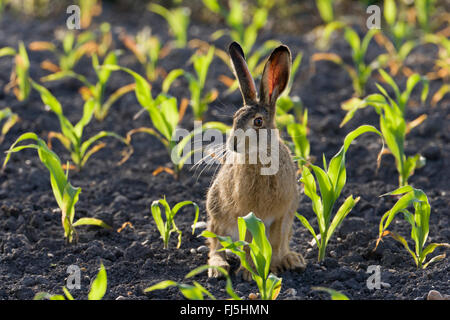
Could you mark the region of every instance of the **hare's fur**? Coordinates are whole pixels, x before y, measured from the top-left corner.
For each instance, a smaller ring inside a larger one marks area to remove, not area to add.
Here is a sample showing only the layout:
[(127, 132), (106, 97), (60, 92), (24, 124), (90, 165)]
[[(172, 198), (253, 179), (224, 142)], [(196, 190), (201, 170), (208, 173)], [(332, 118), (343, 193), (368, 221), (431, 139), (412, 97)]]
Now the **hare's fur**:
[[(211, 186), (207, 194), (206, 208), (209, 216), (208, 225), (208, 230), (218, 235), (225, 236), (230, 236), (236, 241), (238, 237), (237, 218), (252, 212), (265, 223), (267, 235), (272, 247), (271, 271), (276, 273), (288, 269), (304, 270), (305, 262), (302, 256), (291, 251), (289, 247), (289, 242), (292, 235), (292, 225), (299, 201), (299, 194), (296, 179), (296, 167), (293, 161), (289, 150), (277, 134), (279, 149), (279, 170), (273, 175), (261, 175), (262, 164), (223, 164)], [(229, 269), (224, 252), (217, 250), (221, 247), (219, 241), (215, 238), (208, 239), (210, 250), (208, 264)], [(274, 128), (274, 112), (268, 112), (268, 128)], [(209, 276), (220, 276), (215, 269), (209, 269)], [(245, 103), (246, 93), (240, 78), (239, 80)], [(258, 105), (269, 109), (270, 105), (258, 100)], [(244, 272), (244, 277), (249, 281), (250, 275)], [(235, 120), (233, 129), (236, 129), (236, 118)], [(254, 97), (253, 93), (247, 96)], [(235, 65), (235, 69), (240, 67)]]

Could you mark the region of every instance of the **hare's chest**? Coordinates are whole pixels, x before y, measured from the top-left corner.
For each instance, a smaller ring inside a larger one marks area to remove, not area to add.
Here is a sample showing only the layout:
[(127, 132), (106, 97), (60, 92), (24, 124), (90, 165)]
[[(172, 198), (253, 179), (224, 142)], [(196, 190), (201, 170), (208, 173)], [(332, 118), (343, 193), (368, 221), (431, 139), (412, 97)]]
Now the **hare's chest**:
[(295, 196), (293, 190), (287, 189), (284, 187), (276, 177), (264, 177), (261, 179), (251, 179), (243, 180), (238, 184), (235, 185), (235, 193), (233, 198), (237, 199), (238, 207), (246, 214), (253, 211), (257, 216), (263, 220), (267, 228), (272, 223), (277, 212), (283, 212), (290, 206)]

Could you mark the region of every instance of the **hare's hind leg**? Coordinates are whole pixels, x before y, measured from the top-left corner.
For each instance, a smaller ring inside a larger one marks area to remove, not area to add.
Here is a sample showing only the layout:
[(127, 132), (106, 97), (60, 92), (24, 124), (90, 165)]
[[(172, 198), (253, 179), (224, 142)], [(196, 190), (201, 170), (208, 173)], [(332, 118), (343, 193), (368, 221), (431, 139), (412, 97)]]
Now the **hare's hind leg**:
[(289, 242), (292, 235), (293, 214), (286, 214), (273, 222), (270, 228), (269, 236), (269, 240), (272, 246), (272, 259), (271, 268), (272, 272), (276, 273), (288, 270), (303, 271), (306, 266), (306, 262), (301, 254), (291, 251), (289, 246)]

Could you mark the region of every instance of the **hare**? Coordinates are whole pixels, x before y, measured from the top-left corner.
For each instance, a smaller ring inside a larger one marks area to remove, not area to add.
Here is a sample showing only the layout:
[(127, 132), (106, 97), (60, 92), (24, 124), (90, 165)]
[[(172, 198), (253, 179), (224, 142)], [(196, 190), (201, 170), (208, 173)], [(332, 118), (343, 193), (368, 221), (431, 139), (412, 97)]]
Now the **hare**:
[[(287, 46), (282, 45), (274, 49), (264, 68), (258, 98), (255, 84), (246, 64), (243, 51), (238, 43), (234, 42), (229, 47), (229, 53), (234, 70), (240, 86), (244, 104), (234, 115), (232, 132), (228, 138), (226, 148), (233, 154), (244, 158), (244, 163), (223, 163), (220, 169), (207, 193), (206, 208), (208, 215), (208, 230), (218, 235), (225, 236), (231, 236), (236, 241), (238, 237), (237, 218), (252, 212), (265, 223), (267, 235), (272, 247), (271, 271), (275, 273), (289, 269), (303, 271), (306, 265), (303, 256), (290, 250), (289, 243), (292, 233), (292, 226), (299, 199), (296, 178), (296, 167), (291, 157), (289, 150), (279, 137), (275, 124), (276, 106), (277, 99), (287, 85), (290, 76), (291, 54)], [(258, 132), (262, 129), (269, 131), (270, 139), (275, 139), (278, 152), (279, 169), (273, 174), (262, 175), (261, 170), (264, 166), (263, 162), (248, 163), (251, 147), (245, 148), (241, 155), (235, 146), (242, 146), (246, 141), (235, 134), (238, 129), (245, 132), (252, 129)], [(210, 250), (208, 264), (222, 267), (229, 271), (229, 267), (224, 251), (218, 251), (220, 244), (216, 238), (209, 238), (208, 242)], [(216, 269), (210, 268), (208, 273), (209, 277), (220, 277)], [(242, 269), (244, 280), (250, 280), (250, 273)]]

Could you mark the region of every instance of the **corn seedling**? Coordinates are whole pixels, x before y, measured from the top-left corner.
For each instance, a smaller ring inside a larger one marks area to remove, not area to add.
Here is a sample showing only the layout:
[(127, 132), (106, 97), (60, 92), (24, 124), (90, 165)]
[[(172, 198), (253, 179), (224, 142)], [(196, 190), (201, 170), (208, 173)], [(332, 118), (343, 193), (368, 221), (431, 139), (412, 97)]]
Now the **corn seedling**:
[(102, 10), (101, 1), (97, 0), (79, 0), (78, 3), (80, 7), (81, 15), (81, 20), (80, 18), (81, 26), (84, 30), (85, 29), (90, 26), (93, 17), (96, 16), (100, 15)]
[(190, 16), (190, 9), (186, 7), (180, 7), (174, 8), (170, 10), (158, 4), (154, 3), (150, 3), (148, 7), (149, 10), (162, 16), (167, 22), (169, 26), (170, 31), (175, 38), (176, 39), (175, 43), (176, 47), (180, 48), (184, 48), (187, 43), (187, 32), (189, 24)]
[(58, 117), (60, 124), (61, 132), (49, 132), (49, 143), (51, 146), (51, 139), (54, 138), (58, 139), (66, 149), (70, 152), (71, 158), (78, 170), (82, 168), (90, 157), (95, 153), (106, 146), (106, 144), (101, 142), (93, 146), (94, 143), (105, 137), (112, 137), (122, 142), (128, 146), (129, 144), (127, 140), (113, 132), (105, 131), (101, 131), (87, 140), (83, 141), (83, 132), (85, 127), (90, 123), (95, 107), (95, 102), (92, 98), (85, 102), (83, 110), (83, 117), (74, 125), (64, 116), (61, 104), (46, 88), (32, 81), (32, 85), (39, 93), (44, 104)]
[[(383, 11), (383, 17), (386, 22), (389, 36), (393, 39), (392, 43), (396, 50), (398, 51), (402, 45), (405, 42), (412, 37), (413, 33), (413, 22), (408, 20), (408, 11), (405, 5), (401, 1), (391, 0), (384, 0)], [(397, 4), (400, 4), (400, 8), (398, 8)]]
[(405, 116), (405, 109), (412, 91), (417, 84), (423, 82), (423, 88), (421, 98), (422, 102), (425, 101), (428, 94), (428, 82), (417, 74), (414, 74), (408, 78), (405, 91), (401, 92), (393, 79), (384, 71), (380, 68), (379, 73), (395, 92), (395, 99), (392, 99), (384, 88), (377, 83), (377, 86), (381, 94), (371, 94), (363, 99), (355, 98), (351, 99), (343, 104), (342, 108), (348, 112), (341, 123), (341, 127), (347, 123), (354, 115), (357, 110), (370, 106), (374, 107), (375, 111), (379, 114), (381, 131), (389, 149), (395, 158), (397, 170), (399, 174), (399, 186), (407, 185), (409, 177), (413, 174), (415, 169), (422, 167), (425, 163), (425, 159), (418, 154), (407, 157), (404, 152), (405, 138), (407, 133), (426, 119), (426, 115), (422, 115), (409, 123), (406, 123)]
[[(269, 272), (272, 255), (272, 247), (266, 235), (265, 227), (264, 223), (251, 212), (244, 217), (238, 217), (239, 240), (235, 242), (228, 236), (219, 236), (209, 231), (204, 231), (201, 235), (205, 237), (216, 237), (223, 247), (220, 251), (229, 250), (239, 257), (242, 267), (246, 269), (251, 274), (252, 278), (257, 284), (262, 300), (275, 300), (281, 289), (281, 285), (282, 279)], [(247, 230), (251, 232), (252, 240), (250, 243), (246, 241)], [(250, 260), (247, 255), (247, 248), (254, 266), (251, 265)]]
[(61, 33), (57, 33), (56, 37), (60, 39), (61, 43), (61, 49), (56, 45), (51, 42), (39, 41), (31, 42), (29, 45), (30, 50), (35, 51), (51, 51), (56, 57), (57, 65), (47, 59), (41, 63), (41, 68), (51, 72), (52, 73), (72, 71), (81, 58), (86, 55), (91, 55), (95, 53), (102, 57), (105, 56), (112, 43), (111, 27), (109, 23), (102, 23), (99, 29), (101, 33), (98, 35), (92, 31), (87, 31), (77, 34), (72, 31)]
[[(264, 6), (258, 7), (250, 15), (244, 11), (244, 2), (237, 0), (228, 0), (228, 8), (221, 6), (219, 0), (203, 0), (204, 5), (211, 11), (222, 16), (230, 29), (228, 30), (217, 30), (212, 36), (213, 39), (217, 39), (228, 33), (232, 40), (240, 43), (246, 55), (250, 54), (255, 43), (260, 29), (266, 24), (268, 13), (268, 8)], [(249, 16), (251, 17), (251, 21), (248, 25), (246, 21)]]
[(352, 141), (362, 134), (368, 132), (376, 133), (381, 136), (381, 133), (373, 127), (368, 125), (363, 125), (348, 134), (345, 138), (343, 146), (337, 154), (330, 160), (328, 165), (324, 155), (323, 160), (324, 169), (314, 165), (310, 165), (319, 184), (320, 196), (317, 193), (316, 181), (312, 173), (307, 166), (303, 166), (302, 171), (302, 176), (300, 180), (304, 184), (305, 195), (311, 199), (313, 210), (317, 217), (319, 232), (319, 237), (309, 222), (303, 215), (296, 213), (296, 215), (306, 229), (308, 229), (313, 236), (319, 250), (318, 261), (322, 261), (325, 257), (327, 245), (332, 235), (359, 200), (359, 197), (355, 198), (351, 195), (347, 198), (336, 212), (332, 220), (331, 217), (336, 200), (337, 201), (346, 182), (346, 176), (345, 155)]
[(0, 123), (4, 120), (0, 133), (0, 144), (3, 142), (6, 135), (12, 127), (16, 124), (19, 119), (18, 115), (17, 114), (12, 112), (10, 108), (5, 108), (0, 110)]
[(322, 287), (312, 287), (312, 290), (317, 291), (322, 291), (327, 293), (330, 294), (331, 298), (331, 300), (350, 300), (346, 295), (340, 292), (330, 288)]
[(137, 34), (136, 37), (132, 37), (126, 34), (121, 34), (121, 39), (123, 43), (136, 57), (141, 65), (143, 65), (147, 79), (151, 82), (157, 80), (160, 75), (164, 75), (164, 70), (158, 67), (159, 59), (166, 55), (168, 50), (164, 50), (159, 38), (155, 35), (152, 35), (150, 28), (146, 27)]
[(360, 97), (364, 95), (366, 84), (374, 69), (376, 69), (379, 65), (379, 61), (375, 59), (371, 63), (366, 64), (365, 59), (366, 53), (370, 42), (375, 34), (379, 32), (377, 29), (372, 29), (367, 32), (365, 36), (361, 39), (357, 33), (352, 29), (346, 26), (344, 35), (347, 42), (351, 46), (352, 52), (353, 66), (345, 63), (339, 55), (332, 53), (318, 53), (313, 55), (312, 61), (328, 60), (337, 64), (344, 68), (347, 72), (352, 80), (354, 91), (356, 96)]
[[(195, 218), (194, 218), (192, 234), (194, 234), (195, 230), (195, 225), (197, 222), (199, 214), (199, 209), (198, 205), (194, 202), (190, 201), (185, 201), (177, 203), (173, 208), (171, 208), (165, 198), (164, 199), (154, 200), (151, 206), (151, 212), (157, 228), (160, 233), (163, 240), (164, 245), (164, 249), (168, 249), (169, 239), (170, 241), (170, 235), (174, 232), (178, 232), (178, 239), (177, 250), (181, 244), (181, 240), (182, 232), (177, 227), (174, 220), (175, 216), (181, 208), (187, 205), (193, 205), (195, 209)], [(164, 207), (165, 221), (162, 216), (160, 205)]]
[(433, 24), (431, 19), (436, 9), (435, 4), (436, 4), (436, 0), (415, 0), (414, 2), (415, 10), (417, 21), (421, 29), (426, 33), (427, 33), (431, 32), (433, 28)]
[[(384, 214), (380, 222), (379, 231), (379, 237), (377, 241), (377, 247), (383, 236), (390, 235), (396, 240), (399, 241), (412, 256), (417, 268), (425, 269), (430, 263), (445, 259), (445, 253), (432, 258), (425, 263), (427, 255), (433, 253), (436, 248), (441, 247), (450, 248), (450, 244), (446, 243), (432, 243), (425, 247), (429, 232), (429, 221), (431, 209), (427, 196), (422, 190), (413, 188), (410, 186), (404, 186), (384, 195), (402, 195), (392, 208)], [(411, 250), (405, 238), (394, 232), (387, 230), (396, 215), (397, 213), (403, 213), (405, 220), (411, 224), (411, 237), (415, 244), (415, 251)], [(411, 206), (414, 206), (414, 215), (407, 209)]]
[(30, 64), (27, 52), (25, 46), (21, 40), (18, 46), (18, 51), (11, 47), (5, 47), (0, 49), (0, 58), (4, 56), (14, 56), (15, 68), (11, 75), (11, 80), (5, 89), (13, 88), (13, 91), (16, 97), (19, 101), (23, 101), (28, 98), (31, 88), (29, 78), (29, 70)]
[[(178, 142), (175, 138), (176, 131), (178, 124), (182, 119), (188, 104), (188, 100), (184, 98), (178, 108), (177, 98), (169, 96), (163, 92), (154, 99), (151, 93), (151, 87), (147, 80), (133, 70), (115, 65), (106, 65), (103, 67), (114, 71), (121, 70), (131, 75), (135, 81), (135, 93), (138, 101), (142, 108), (148, 112), (151, 121), (154, 128), (144, 127), (133, 129), (127, 135), (128, 142), (131, 142), (131, 137), (136, 133), (143, 132), (156, 137), (166, 148), (174, 164), (175, 172), (167, 168), (163, 168), (167, 172), (171, 173), (177, 178), (186, 161), (197, 149), (183, 155), (183, 149), (191, 140), (197, 132), (195, 130), (190, 134), (183, 138)], [(217, 129), (224, 133), (228, 128), (226, 125), (218, 122), (208, 122), (202, 125), (201, 130), (212, 129)], [(171, 79), (170, 73), (166, 78), (163, 84), (163, 91), (168, 91), (170, 87)]]
[(431, 105), (434, 106), (447, 94), (450, 93), (450, 85), (447, 83), (450, 78), (450, 40), (446, 36), (437, 34), (428, 34), (424, 36), (423, 41), (426, 43), (432, 43), (439, 47), (438, 57), (435, 61), (435, 65), (432, 72), (427, 73), (426, 77), (430, 80), (443, 79), (445, 83), (436, 91), (431, 100)]
[[(207, 296), (213, 300), (217, 299), (209, 291), (196, 281), (193, 281), (193, 285), (186, 284), (177, 282), (170, 280), (166, 280), (149, 287), (144, 290), (145, 293), (151, 292), (157, 290), (163, 290), (170, 287), (177, 287), (183, 295), (186, 298), (190, 300), (204, 300), (205, 296)], [(185, 277), (185, 279), (191, 278), (211, 268), (215, 268), (226, 277), (226, 291), (232, 300), (241, 300), (239, 296), (235, 293), (233, 289), (231, 280), (227, 271), (221, 267), (205, 265), (197, 268), (188, 273)]]
[(316, 5), (319, 12), (320, 16), (325, 24), (331, 23), (334, 19), (333, 0), (316, 0)]
[[(265, 61), (260, 60), (273, 49), (280, 45), (280, 41), (270, 40), (265, 41), (261, 46), (256, 49), (254, 47), (260, 30), (265, 24), (267, 20), (268, 11), (274, 4), (270, 1), (259, 1), (258, 6), (251, 15), (245, 12), (243, 1), (235, 0), (228, 0), (228, 8), (221, 6), (219, 1), (215, 0), (203, 0), (204, 5), (213, 13), (221, 15), (229, 26), (229, 30), (219, 30), (213, 33), (211, 37), (213, 41), (218, 39), (227, 34), (231, 37), (232, 40), (238, 42), (242, 47), (245, 55), (248, 56), (247, 63), (250, 73), (255, 77), (259, 76), (263, 70)], [(228, 94), (238, 89), (238, 82), (224, 75), (219, 78), (223, 83), (229, 87), (227, 91)], [(216, 49), (216, 55), (233, 70), (229, 60), (228, 54), (222, 50)], [(252, 17), (250, 24), (246, 23), (247, 15)]]
[[(104, 296), (106, 292), (107, 288), (107, 274), (103, 264), (101, 263), (100, 269), (92, 283), (88, 295), (88, 300), (101, 300)], [(46, 292), (39, 292), (34, 296), (34, 300), (75, 300), (72, 295), (66, 287), (62, 288), (64, 295), (53, 295)]]
[(293, 150), (294, 158), (298, 163), (299, 169), (310, 160), (310, 145), (309, 141), (307, 137), (308, 131), (308, 113), (306, 108), (305, 110), (300, 123), (291, 123), (287, 125), (287, 132), (292, 141), (293, 142), (288, 144), (292, 145), (291, 149)]
[[(76, 73), (70, 70), (56, 72), (41, 79), (43, 82), (59, 80), (68, 77), (75, 78), (85, 85), (80, 90), (80, 91), (84, 100), (87, 101), (91, 99), (94, 101), (94, 115), (97, 120), (103, 121), (107, 115), (112, 105), (119, 99), (126, 94), (134, 90), (134, 84), (125, 85), (115, 91), (106, 99), (105, 94), (106, 88), (112, 71), (101, 67), (97, 54), (92, 54), (92, 64), (97, 76), (97, 83), (90, 83), (85, 76)], [(118, 54), (112, 50), (105, 58), (102, 65), (117, 65)]]
[(209, 68), (214, 56), (215, 47), (210, 46), (206, 54), (202, 54), (197, 52), (192, 56), (190, 60), (192, 63), (194, 68), (195, 74), (179, 69), (172, 70), (165, 79), (163, 88), (163, 92), (167, 93), (173, 81), (178, 77), (182, 75), (188, 80), (191, 99), (190, 100), (190, 104), (193, 110), (195, 120), (202, 120), (204, 113), (207, 111), (209, 103), (213, 102), (217, 98), (218, 94), (217, 90), (214, 89), (205, 94), (204, 91), (206, 81)]
[[(81, 218), (74, 222), (75, 212), (75, 206), (78, 201), (81, 188), (72, 186), (68, 179), (68, 169), (64, 174), (60, 159), (53, 151), (48, 148), (45, 142), (34, 133), (29, 132), (23, 134), (11, 145), (3, 164), (3, 169), (7, 164), (13, 152), (18, 152), (24, 149), (36, 149), (38, 153), (41, 162), (45, 165), (49, 172), (51, 185), (55, 199), (61, 211), (61, 221), (64, 231), (64, 236), (68, 243), (70, 243), (78, 238), (75, 228), (82, 225), (92, 225), (110, 229), (112, 228), (106, 224), (101, 220), (94, 218)], [(15, 146), (25, 140), (34, 140), (35, 144)]]
[(54, 7), (55, 6), (50, 4), (51, 0), (29, 0), (25, 1), (17, 0), (0, 0), (0, 8), (7, 4), (10, 9), (25, 16), (41, 17), (45, 17), (49, 15)]

